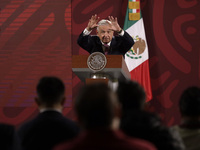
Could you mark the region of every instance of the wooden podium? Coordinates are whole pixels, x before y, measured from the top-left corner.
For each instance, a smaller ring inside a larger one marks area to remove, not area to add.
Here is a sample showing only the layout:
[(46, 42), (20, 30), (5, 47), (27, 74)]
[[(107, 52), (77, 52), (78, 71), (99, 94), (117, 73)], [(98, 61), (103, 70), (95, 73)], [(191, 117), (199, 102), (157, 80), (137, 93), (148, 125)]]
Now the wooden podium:
[[(107, 82), (108, 80), (112, 81), (121, 80), (130, 79), (130, 74), (123, 57), (122, 55), (106, 55), (107, 63), (104, 69), (94, 74), (90, 68), (89, 69), (87, 63), (88, 55), (73, 55), (72, 58), (72, 70), (82, 81), (87, 83), (95, 81), (103, 81)], [(94, 81), (91, 81), (92, 80)]]

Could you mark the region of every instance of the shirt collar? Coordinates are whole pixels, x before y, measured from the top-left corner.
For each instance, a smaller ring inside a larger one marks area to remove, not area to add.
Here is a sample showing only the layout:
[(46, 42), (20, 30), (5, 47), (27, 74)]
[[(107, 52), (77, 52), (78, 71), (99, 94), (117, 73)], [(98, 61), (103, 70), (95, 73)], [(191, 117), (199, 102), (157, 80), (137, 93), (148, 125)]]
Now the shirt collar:
[[(111, 43), (111, 41), (108, 43), (107, 44), (109, 47)], [(102, 45), (104, 45), (104, 44), (101, 40)]]
[(39, 110), (41, 114), (42, 113), (46, 111), (56, 111), (60, 113), (62, 113), (62, 110), (53, 108), (43, 108)]

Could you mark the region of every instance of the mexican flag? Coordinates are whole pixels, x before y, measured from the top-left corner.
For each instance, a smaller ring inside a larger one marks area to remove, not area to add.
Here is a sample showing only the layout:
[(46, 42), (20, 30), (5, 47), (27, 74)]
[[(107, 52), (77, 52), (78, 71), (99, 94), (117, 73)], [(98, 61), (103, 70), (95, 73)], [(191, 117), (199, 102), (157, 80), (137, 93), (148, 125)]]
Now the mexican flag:
[(126, 53), (125, 57), (125, 61), (127, 65), (131, 75), (131, 79), (136, 81), (140, 83), (144, 88), (146, 92), (147, 96), (147, 101), (150, 101), (152, 98), (152, 94), (150, 80), (149, 68), (149, 64), (148, 59), (149, 61), (148, 52), (148, 48), (145, 33), (142, 15), (141, 16), (140, 4), (140, 0), (129, 0), (128, 2), (128, 6), (125, 19), (124, 28), (133, 38), (135, 42), (135, 43), (131, 49)]

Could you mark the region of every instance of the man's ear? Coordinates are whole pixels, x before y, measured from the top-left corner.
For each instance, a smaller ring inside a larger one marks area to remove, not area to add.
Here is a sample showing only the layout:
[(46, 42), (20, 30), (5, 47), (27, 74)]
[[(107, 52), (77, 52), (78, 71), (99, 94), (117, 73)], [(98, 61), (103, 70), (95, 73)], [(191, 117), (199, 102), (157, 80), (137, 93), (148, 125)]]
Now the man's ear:
[(121, 118), (122, 114), (122, 108), (121, 104), (117, 104), (119, 105), (115, 108), (115, 113), (116, 117)]
[(85, 125), (83, 120), (81, 120), (81, 117), (77, 115), (76, 110), (75, 113), (75, 118), (78, 125), (78, 126), (82, 128), (82, 127), (85, 128)]
[(41, 104), (41, 103), (38, 97), (35, 97), (35, 102), (39, 107)]
[(61, 104), (63, 107), (66, 99), (65, 95), (61, 100)]

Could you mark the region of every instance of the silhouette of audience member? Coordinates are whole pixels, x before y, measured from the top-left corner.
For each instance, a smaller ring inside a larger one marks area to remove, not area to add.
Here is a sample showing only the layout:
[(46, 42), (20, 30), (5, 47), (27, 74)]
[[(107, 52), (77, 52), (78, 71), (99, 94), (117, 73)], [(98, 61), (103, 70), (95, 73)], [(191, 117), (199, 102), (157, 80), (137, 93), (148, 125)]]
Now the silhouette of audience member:
[(4, 150), (21, 150), (19, 139), (16, 133), (15, 128), (14, 126), (6, 124), (0, 123), (0, 133), (1, 149)]
[(41, 78), (37, 86), (37, 95), (39, 95), (35, 98), (35, 102), (37, 103), (40, 113), (32, 120), (24, 124), (19, 128), (18, 133), (21, 140), (22, 148), (26, 150), (49, 150), (59, 143), (73, 138), (78, 135), (79, 129), (77, 125), (71, 120), (66, 118), (62, 115), (62, 111), (65, 100), (65, 87), (62, 81), (59, 79), (55, 77), (44, 77), (42, 78)]
[(152, 113), (148, 112), (144, 110), (145, 106), (146, 95), (144, 90), (137, 82), (131, 81), (126, 81), (124, 82), (119, 82), (117, 93), (120, 101), (122, 105), (122, 116), (120, 125), (120, 129), (126, 134), (132, 137), (135, 137), (147, 140), (151, 142), (156, 146), (158, 150), (180, 150), (184, 149), (184, 146), (179, 135), (177, 133), (179, 132), (172, 134), (172, 133), (170, 129), (161, 124), (161, 119), (156, 115)]
[(172, 129), (178, 130), (182, 138), (186, 148), (186, 150), (200, 150), (200, 108), (200, 88), (198, 87), (189, 87), (183, 92), (180, 98), (179, 104), (179, 108), (181, 113), (181, 124), (178, 126), (171, 127), (174, 128)]
[(86, 86), (81, 89), (79, 94), (75, 101), (75, 110), (77, 114), (78, 120), (80, 124), (83, 129), (82, 133), (75, 139), (70, 142), (67, 142), (57, 146), (54, 150), (123, 150), (136, 150), (134, 149), (141, 150), (153, 150), (156, 148), (152, 144), (146, 141), (134, 138), (133, 139), (124, 135), (121, 131), (118, 130), (119, 122), (120, 110), (120, 106), (117, 99), (116, 94), (112, 92), (110, 88), (106, 84), (101, 83), (97, 84), (91, 84)]

